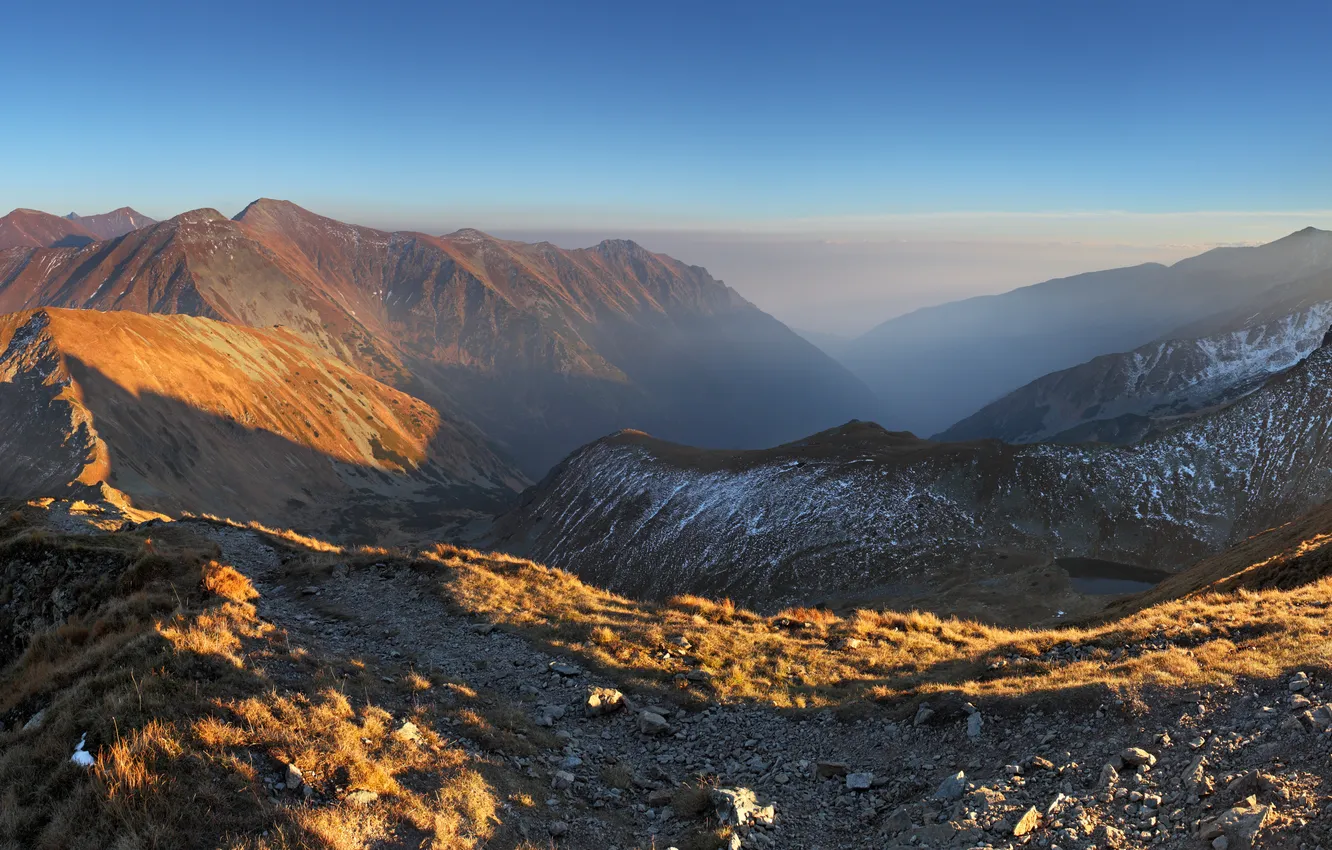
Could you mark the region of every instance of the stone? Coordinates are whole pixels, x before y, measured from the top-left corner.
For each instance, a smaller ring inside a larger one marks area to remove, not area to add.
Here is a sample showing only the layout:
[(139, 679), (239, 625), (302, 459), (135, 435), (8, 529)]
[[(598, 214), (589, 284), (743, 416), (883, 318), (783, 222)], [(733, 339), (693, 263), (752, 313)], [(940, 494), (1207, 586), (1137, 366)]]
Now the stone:
[(1310, 684), (1310, 680), (1305, 672), (1301, 671), (1295, 674), (1288, 682), (1288, 687), (1290, 692), (1295, 693), (1306, 690)]
[(1216, 818), (1203, 822), (1200, 833), (1202, 838), (1210, 841), (1223, 836), (1227, 839), (1227, 850), (1251, 850), (1259, 831), (1270, 821), (1273, 814), (1271, 807), (1259, 804), (1255, 796), (1250, 796), (1244, 801)]
[(1320, 731), (1325, 731), (1332, 727), (1332, 707), (1325, 705), (1321, 705), (1309, 712), (1310, 717), (1309, 720), (1313, 729)]
[(1156, 756), (1141, 748), (1135, 747), (1130, 747), (1121, 752), (1120, 757), (1126, 766), (1136, 767), (1145, 765), (1149, 767), (1154, 766), (1157, 760)]
[(967, 722), (967, 734), (970, 739), (975, 740), (980, 739), (983, 722), (982, 716), (979, 712), (975, 712), (969, 715)]
[(1102, 769), (1099, 776), (1097, 787), (1102, 790), (1108, 790), (1114, 788), (1120, 778), (1118, 772), (1112, 764), (1107, 763)]
[(418, 727), (412, 721), (406, 721), (394, 732), (395, 736), (402, 740), (413, 743), (422, 743), (424, 739)]
[(966, 790), (967, 780), (964, 772), (959, 772), (945, 779), (939, 786), (934, 795), (935, 800), (951, 801), (960, 799)]
[(874, 774), (870, 772), (857, 772), (847, 774), (845, 780), (846, 787), (850, 790), (870, 790), (874, 779)]
[(303, 783), (303, 775), (299, 768), (294, 764), (287, 764), (284, 779), (286, 787), (291, 790), (298, 790)]
[(1012, 833), (1013, 837), (1020, 837), (1029, 833), (1036, 829), (1040, 822), (1040, 814), (1034, 806), (1028, 809), (1021, 817), (1013, 828)]
[(904, 807), (898, 807), (884, 822), (884, 828), (890, 834), (897, 834), (911, 828), (912, 822), (909, 811)]
[(1228, 850), (1229, 846), (1229, 839), (1224, 835), (1220, 835), (1213, 839), (1211, 843), (1213, 850)]
[(651, 711), (644, 710), (638, 714), (638, 724), (640, 732), (651, 735), (665, 735), (670, 733), (671, 729), (669, 724), (665, 718), (659, 714)]
[(1092, 841), (1096, 846), (1108, 848), (1116, 848), (1122, 846), (1125, 840), (1125, 836), (1123, 831), (1109, 824), (1103, 824), (1096, 827), (1092, 835)]
[(345, 800), (349, 803), (355, 806), (362, 807), (367, 806), (376, 801), (379, 796), (376, 792), (366, 789), (355, 789), (347, 793)]
[(495, 624), (491, 623), (479, 623), (472, 626), (472, 631), (483, 636), (491, 634), (496, 628)]
[(565, 821), (556, 820), (548, 823), (547, 828), (548, 833), (554, 838), (558, 838), (567, 834), (569, 830), (569, 826)]
[(915, 832), (922, 846), (945, 847), (951, 843), (959, 830), (952, 822), (944, 822), (940, 823), (928, 824)]
[(1054, 764), (1050, 761), (1042, 756), (1036, 755), (1031, 758), (1030, 763), (1032, 767), (1044, 770), (1054, 770)]
[(40, 727), (44, 721), (46, 716), (46, 709), (41, 709), (29, 718), (22, 728), (22, 731), (28, 731)]
[(674, 796), (673, 792), (668, 789), (658, 789), (649, 793), (647, 800), (648, 805), (652, 807), (657, 808), (670, 804)]
[(596, 717), (611, 714), (623, 709), (625, 704), (623, 695), (620, 691), (610, 688), (595, 687), (590, 690), (585, 701), (584, 712), (586, 717)]
[(576, 779), (574, 774), (564, 770), (559, 770), (554, 773), (550, 786), (556, 790), (564, 790), (570, 788), (574, 783)]
[(827, 779), (847, 775), (849, 771), (849, 767), (847, 763), (843, 762), (827, 761), (818, 761), (814, 767), (814, 776), (818, 779)]
[(984, 813), (988, 811), (994, 806), (999, 803), (1005, 802), (1006, 798), (1004, 794), (997, 790), (982, 786), (966, 795), (966, 800), (968, 807), (977, 812)]
[(928, 703), (922, 703), (919, 707), (914, 718), (913, 725), (918, 727), (925, 724), (933, 717), (935, 713)]
[(710, 800), (714, 807), (719, 823), (724, 826), (740, 827), (751, 825), (771, 826), (775, 821), (775, 806), (760, 806), (754, 792), (750, 789), (742, 787), (735, 788), (715, 788), (710, 794)]
[(562, 676), (571, 677), (581, 675), (581, 669), (574, 665), (566, 662), (556, 661), (549, 662), (548, 669), (552, 672)]

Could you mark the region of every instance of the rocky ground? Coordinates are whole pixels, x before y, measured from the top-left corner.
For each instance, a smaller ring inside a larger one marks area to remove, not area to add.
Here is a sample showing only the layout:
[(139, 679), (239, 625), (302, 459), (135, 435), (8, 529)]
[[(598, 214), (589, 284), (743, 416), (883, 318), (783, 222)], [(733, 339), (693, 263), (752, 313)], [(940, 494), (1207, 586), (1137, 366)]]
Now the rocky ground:
[[(651, 705), (607, 679), (493, 626), (444, 609), (425, 576), (388, 567), (336, 568), (331, 578), (312, 586), (285, 573), (280, 555), (251, 531), (199, 523), (229, 561), (255, 581), (260, 615), (288, 632), (292, 645), (363, 661), (371, 670), (411, 668), (517, 705), (536, 728), (552, 732), (555, 745), (529, 754), (481, 751), (460, 736), (459, 745), (547, 789), (535, 806), (506, 812), (532, 842), (573, 848), (760, 847), (782, 848), (919, 847), (1152, 847), (1229, 849), (1332, 847), (1332, 786), (1328, 782), (1332, 744), (1332, 678), (1313, 670), (1207, 693), (1152, 694), (1107, 704), (1071, 700), (1062, 707), (920, 705), (913, 717), (895, 720), (883, 714), (848, 722), (832, 714), (793, 715), (754, 705), (712, 703), (700, 710)], [(447, 701), (451, 692), (436, 688), (424, 698)], [(722, 840), (718, 824), (735, 828)]]

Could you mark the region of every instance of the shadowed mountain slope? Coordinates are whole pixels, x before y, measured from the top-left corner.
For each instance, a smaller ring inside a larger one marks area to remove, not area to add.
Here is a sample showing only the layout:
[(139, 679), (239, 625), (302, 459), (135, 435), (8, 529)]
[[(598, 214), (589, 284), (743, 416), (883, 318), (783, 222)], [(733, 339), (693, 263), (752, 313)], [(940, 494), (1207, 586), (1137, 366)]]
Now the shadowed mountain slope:
[[(1235, 325), (1184, 334), (1175, 330), (1221, 313), (1242, 309), (1275, 288), (1332, 273), (1332, 233), (1309, 228), (1263, 246), (1216, 249), (1169, 266), (1149, 264), (1058, 279), (998, 295), (975, 298), (921, 310), (886, 322), (857, 339), (843, 361), (891, 406), (892, 424), (925, 434), (939, 432), (1008, 393), (1046, 375), (1109, 353), (1129, 351), (1160, 339), (1190, 339), (1235, 330)], [(1056, 423), (1041, 427), (1039, 404), (1022, 414), (1010, 412), (984, 434), (994, 436), (1035, 431), (1057, 433), (1067, 419), (1051, 414)], [(1205, 359), (1207, 351), (1182, 354), (1168, 350), (1143, 357)], [(981, 433), (971, 425), (955, 434)]]
[(0, 424), (0, 494), (22, 498), (63, 493), (69, 485), (105, 483), (127, 494), (137, 506), (170, 513), (205, 512), (346, 534), (371, 529), (379, 518), (422, 529), (438, 527), (462, 509), (502, 505), (523, 482), (471, 429), (442, 417), (428, 406), (313, 351), (289, 333), (246, 329), (197, 318), (43, 309), (0, 318), (0, 407), (9, 412)]
[[(1016, 443), (1040, 440), (1130, 442), (1185, 415), (1237, 398), (1259, 387), (1269, 375), (1292, 366), (1319, 345), (1332, 319), (1332, 271), (1326, 271), (1272, 288), (1240, 306), (1171, 332), (1166, 339), (1120, 354), (1103, 355), (1078, 366), (1044, 376), (990, 404), (938, 435), (938, 439), (971, 439), (993, 437)], [(1322, 231), (1305, 231), (1295, 237), (1319, 241)]]
[(686, 591), (728, 596), (755, 605), (865, 593), (896, 603), (936, 592), (963, 562), (1001, 561), (1006, 550), (1049, 556), (1086, 556), (1171, 570), (1307, 510), (1332, 496), (1332, 350), (1321, 347), (1301, 364), (1230, 406), (1133, 447), (1013, 446), (997, 442), (935, 443), (859, 422), (765, 452), (707, 452), (665, 443), (638, 433), (623, 433), (595, 442), (571, 456), (495, 525), (491, 542), (630, 594), (659, 597)]
[(329, 299), (345, 305), (367, 327), (390, 338), (423, 387), (423, 398), (446, 397), (510, 448), (528, 470), (541, 472), (581, 442), (625, 426), (647, 427), (677, 439), (717, 446), (768, 445), (849, 416), (873, 412), (876, 404), (868, 390), (830, 358), (697, 267), (689, 266), (626, 241), (606, 241), (590, 249), (562, 250), (548, 243), (528, 244), (498, 239), (471, 229), (437, 237), (414, 233), (389, 233), (329, 220), (289, 203), (264, 199), (251, 204), (236, 220)]

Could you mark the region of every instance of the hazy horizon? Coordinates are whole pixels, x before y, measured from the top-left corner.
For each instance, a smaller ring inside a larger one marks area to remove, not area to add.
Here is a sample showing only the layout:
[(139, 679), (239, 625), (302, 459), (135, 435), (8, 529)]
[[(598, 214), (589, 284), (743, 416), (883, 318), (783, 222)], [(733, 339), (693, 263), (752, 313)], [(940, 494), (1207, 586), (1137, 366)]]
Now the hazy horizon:
[[(441, 234), (470, 226), (510, 240), (551, 242), (563, 248), (589, 247), (604, 239), (632, 239), (649, 249), (701, 267), (795, 330), (852, 338), (882, 323), (915, 310), (980, 295), (997, 294), (1059, 277), (1155, 262), (1167, 265), (1217, 247), (1267, 243), (1308, 226), (1332, 227), (1331, 211), (1161, 213), (967, 213), (904, 215), (848, 220), (843, 219), (746, 222), (741, 227), (682, 221), (646, 226), (643, 220), (597, 224), (593, 218), (565, 227), (528, 214), (522, 226), (510, 227), (492, 211), (387, 212), (292, 199), (316, 213), (367, 227)], [(125, 205), (162, 220), (192, 209), (210, 206), (231, 217), (252, 201), (192, 205), (175, 211), (127, 201), (99, 206), (62, 199), (43, 207), (18, 197), (0, 200), (0, 208), (36, 208), (61, 216), (64, 209), (88, 216)]]

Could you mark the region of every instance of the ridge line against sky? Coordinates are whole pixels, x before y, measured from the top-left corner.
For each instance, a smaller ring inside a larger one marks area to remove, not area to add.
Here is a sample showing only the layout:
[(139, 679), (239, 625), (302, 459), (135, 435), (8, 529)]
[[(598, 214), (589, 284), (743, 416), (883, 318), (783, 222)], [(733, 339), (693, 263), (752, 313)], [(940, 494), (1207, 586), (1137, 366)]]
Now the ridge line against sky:
[[(1235, 0), (1121, 0), (1115, 3), (967, 0), (921, 3), (680, 0), (668, 5), (517, 0), (464, 4), (390, 0), (371, 6), (349, 1), (235, 0), (224, 5), (69, 0), (58, 7), (21, 3), (6, 16), (8, 43), (0, 58), (10, 121), (0, 139), (0, 185), (16, 206), (89, 214), (128, 204), (157, 218), (207, 204), (232, 214), (257, 196), (284, 198), (346, 222), (438, 233), (469, 225), (500, 234), (645, 236), (644, 244), (706, 267), (780, 318), (847, 333), (915, 307), (1108, 266), (1177, 259), (1212, 245), (1269, 241), (1309, 225), (1332, 228), (1332, 111), (1320, 108), (1332, 70), (1332, 2), (1290, 0), (1277, 9)], [(825, 246), (805, 257), (772, 247), (783, 240)], [(827, 243), (858, 240), (829, 254)]]
[[(556, 223), (519, 227), (488, 220), (485, 211), (376, 214), (371, 207), (297, 198), (292, 201), (316, 213), (351, 223), (386, 229), (441, 234), (472, 226), (500, 237), (530, 242), (550, 241), (564, 248), (584, 248), (606, 238), (632, 238), (650, 249), (702, 267), (774, 316), (799, 330), (849, 338), (911, 310), (978, 295), (994, 294), (1054, 278), (1144, 263), (1172, 263), (1216, 247), (1266, 243), (1311, 226), (1332, 230), (1332, 210), (1215, 211), (1136, 213), (1128, 211), (1026, 212), (940, 212), (856, 218), (855, 223), (875, 222), (875, 228), (855, 230), (839, 219), (839, 228), (813, 221), (767, 223), (768, 229), (743, 229), (732, 222), (718, 222), (709, 231), (690, 221), (672, 227), (626, 220), (600, 225), (563, 218)], [(166, 219), (188, 210), (156, 209), (130, 200), (103, 208), (71, 202), (46, 212), (70, 207), (84, 215), (126, 205), (155, 218)], [(212, 207), (227, 215), (235, 215), (255, 198), (194, 204), (188, 208)], [(0, 208), (34, 207), (23, 199), (0, 196)], [(989, 228), (976, 228), (977, 220), (987, 220)], [(1031, 221), (1046, 225), (1033, 232)]]

